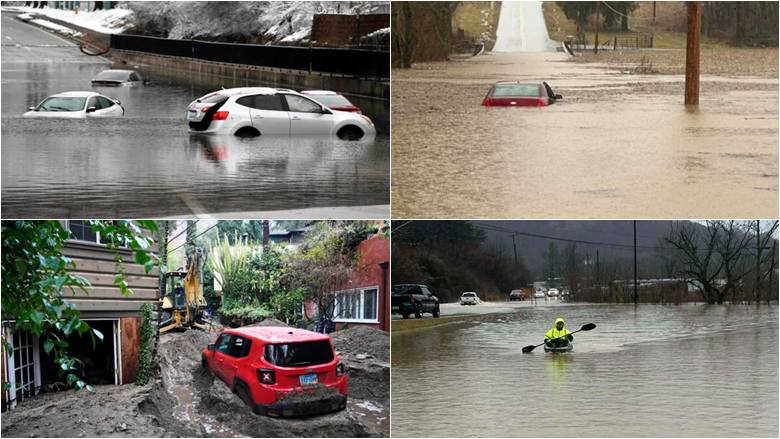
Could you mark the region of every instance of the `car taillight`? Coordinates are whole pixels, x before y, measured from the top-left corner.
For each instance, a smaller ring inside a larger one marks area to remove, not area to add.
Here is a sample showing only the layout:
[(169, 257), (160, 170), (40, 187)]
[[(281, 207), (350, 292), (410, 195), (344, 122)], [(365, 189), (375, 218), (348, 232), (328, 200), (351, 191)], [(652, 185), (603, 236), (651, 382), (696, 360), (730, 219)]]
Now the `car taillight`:
[(483, 99), (482, 104), (484, 106), (491, 106), (490, 99), (486, 97), (486, 98)]
[(337, 364), (336, 369), (336, 376), (341, 376), (345, 374), (345, 368), (344, 364), (340, 362), (340, 363)]
[(546, 105), (546, 101), (543, 99), (537, 99), (536, 106), (539, 107), (544, 106)]
[(227, 111), (216, 111), (218, 112), (214, 113), (213, 120), (225, 120), (228, 118), (229, 112)]
[(270, 369), (257, 369), (257, 373), (258, 379), (261, 384), (266, 384), (268, 385), (275, 384), (276, 381), (275, 376), (275, 371)]
[(203, 106), (205, 107), (201, 107), (200, 111), (204, 113), (205, 113), (212, 107), (210, 106)]

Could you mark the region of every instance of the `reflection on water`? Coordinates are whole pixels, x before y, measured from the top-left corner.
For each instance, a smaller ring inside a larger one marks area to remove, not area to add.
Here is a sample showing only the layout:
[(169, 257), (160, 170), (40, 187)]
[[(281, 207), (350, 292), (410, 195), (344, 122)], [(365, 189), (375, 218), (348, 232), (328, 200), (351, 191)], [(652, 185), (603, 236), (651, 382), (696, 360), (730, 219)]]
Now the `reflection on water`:
[[(119, 119), (87, 120), (48, 120), (22, 119), (19, 115), (48, 95), (68, 90), (92, 90), (90, 79), (98, 72), (111, 66), (96, 58), (80, 58), (66, 62), (27, 62), (16, 59), (9, 63), (4, 51), (2, 73), (2, 211), (5, 218), (118, 217), (149, 217), (212, 213), (281, 210), (315, 207), (389, 205), (389, 137), (381, 132), (375, 139), (347, 142), (331, 137), (262, 137), (244, 140), (231, 137), (189, 135), (184, 116), (187, 105), (194, 99), (219, 87), (207, 82), (188, 82), (184, 77), (177, 80), (147, 73), (143, 66), (137, 69), (152, 82), (148, 85), (135, 87), (99, 87), (94, 90), (122, 101), (127, 116)], [(372, 114), (371, 109), (387, 107), (387, 101), (380, 101), (365, 111), (382, 126), (388, 113)], [(53, 53), (73, 54), (75, 47), (45, 48)]]
[[(565, 62), (563, 54), (503, 53), (444, 63), (422, 64), (412, 70), (393, 70), (393, 210), (400, 217), (490, 218), (631, 217), (653, 218), (712, 217), (772, 217), (777, 211), (778, 78), (702, 77), (701, 109), (689, 113), (682, 104), (683, 77), (679, 75), (627, 75), (591, 66)], [(491, 83), (501, 80), (546, 80), (564, 100), (544, 108), (484, 108), (480, 104)]]
[[(513, 314), (486, 315), (470, 321), (392, 335), (392, 427), (394, 436), (560, 437), (573, 436), (778, 436), (778, 307), (708, 306), (704, 305), (662, 306), (567, 305), (519, 309)], [(598, 324), (597, 330), (575, 334), (575, 351), (565, 354), (546, 353), (540, 348), (523, 355), (522, 346), (539, 343), (555, 317), (563, 314), (573, 331), (589, 321)]]

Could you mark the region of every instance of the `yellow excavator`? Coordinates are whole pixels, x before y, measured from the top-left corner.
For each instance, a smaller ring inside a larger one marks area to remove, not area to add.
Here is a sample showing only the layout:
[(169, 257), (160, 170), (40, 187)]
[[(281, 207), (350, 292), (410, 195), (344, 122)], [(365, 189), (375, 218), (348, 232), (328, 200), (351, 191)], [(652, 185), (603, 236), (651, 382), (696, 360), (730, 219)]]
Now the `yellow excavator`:
[(203, 250), (199, 248), (193, 252), (189, 262), (187, 271), (175, 271), (166, 273), (164, 285), (165, 293), (161, 299), (162, 319), (159, 332), (162, 334), (175, 329), (187, 329), (191, 328), (209, 331), (211, 326), (203, 320), (203, 316), (206, 304), (203, 292), (202, 279), (204, 260)]

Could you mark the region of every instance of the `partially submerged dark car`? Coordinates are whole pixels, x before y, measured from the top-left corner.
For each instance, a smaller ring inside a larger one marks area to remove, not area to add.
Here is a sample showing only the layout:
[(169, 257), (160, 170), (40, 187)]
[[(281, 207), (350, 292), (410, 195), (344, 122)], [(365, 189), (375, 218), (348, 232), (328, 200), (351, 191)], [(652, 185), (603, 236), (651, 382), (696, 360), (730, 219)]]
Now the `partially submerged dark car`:
[(503, 81), (497, 83), (492, 86), (482, 101), (482, 105), (487, 107), (500, 106), (529, 106), (538, 107), (550, 105), (563, 97), (559, 94), (555, 94), (550, 86), (545, 82), (533, 82)]

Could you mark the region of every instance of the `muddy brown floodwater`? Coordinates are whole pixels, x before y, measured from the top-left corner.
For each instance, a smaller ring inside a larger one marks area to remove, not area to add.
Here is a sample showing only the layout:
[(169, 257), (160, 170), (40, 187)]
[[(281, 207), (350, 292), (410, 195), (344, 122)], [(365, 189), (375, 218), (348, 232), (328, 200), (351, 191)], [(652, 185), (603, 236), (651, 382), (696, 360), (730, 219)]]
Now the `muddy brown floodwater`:
[[(427, 217), (511, 218), (516, 217), (556, 218), (565, 217), (589, 218), (774, 217), (778, 209), (778, 77), (703, 75), (699, 111), (686, 111), (683, 102), (684, 79), (682, 75), (634, 74), (616, 66), (571, 63), (563, 53), (491, 53), (484, 56), (421, 64), (410, 70), (394, 69), (392, 83), (392, 198), (394, 213), (398, 218)], [(486, 108), (479, 105), (490, 84), (500, 80), (545, 80), (565, 99), (545, 108)]]
[(217, 334), (194, 330), (161, 335), (159, 347), (159, 372), (151, 384), (141, 387), (133, 385), (96, 387), (94, 392), (72, 391), (45, 394), (19, 405), (16, 410), (4, 413), (2, 420), (2, 436), (9, 437), (315, 437), (389, 437), (389, 335), (371, 328), (364, 328), (352, 334), (350, 329), (333, 334), (333, 345), (348, 368), (349, 394), (347, 409), (333, 413), (312, 417), (288, 419), (272, 418), (255, 414), (221, 381), (200, 367), (200, 351), (215, 340)]

